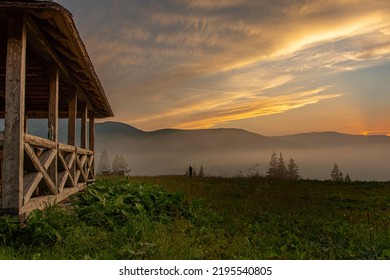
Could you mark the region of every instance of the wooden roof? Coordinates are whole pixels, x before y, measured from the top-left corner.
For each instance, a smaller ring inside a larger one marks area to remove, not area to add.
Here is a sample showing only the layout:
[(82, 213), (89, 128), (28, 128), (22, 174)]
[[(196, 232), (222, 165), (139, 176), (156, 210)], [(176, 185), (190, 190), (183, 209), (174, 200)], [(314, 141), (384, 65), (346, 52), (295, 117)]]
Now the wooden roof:
[[(103, 88), (75, 25), (72, 14), (58, 3), (46, 1), (22, 1), (0, 1), (0, 96), (4, 96), (7, 26), (7, 18), (14, 13), (25, 13), (27, 29), (27, 46), (26, 87), (26, 110), (38, 112), (47, 109), (44, 105), (47, 96), (49, 85), (47, 79), (47, 68), (54, 62), (59, 66), (60, 74), (60, 104), (59, 112), (66, 117), (67, 102), (61, 102), (61, 98), (64, 99), (78, 88), (78, 97), (80, 102), (87, 102), (90, 110), (94, 112), (96, 118), (112, 117), (113, 113)], [(4, 105), (4, 101), (0, 101), (0, 111)]]

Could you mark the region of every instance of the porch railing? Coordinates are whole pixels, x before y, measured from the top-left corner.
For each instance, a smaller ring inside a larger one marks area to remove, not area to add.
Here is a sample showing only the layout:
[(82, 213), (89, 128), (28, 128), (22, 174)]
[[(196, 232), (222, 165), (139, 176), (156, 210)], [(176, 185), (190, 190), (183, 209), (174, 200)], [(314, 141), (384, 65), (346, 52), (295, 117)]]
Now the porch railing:
[[(24, 165), (23, 188), (23, 205), (18, 214), (28, 213), (37, 208), (42, 208), (49, 204), (61, 201), (62, 200), (84, 188), (88, 182), (94, 181), (94, 152), (89, 150), (69, 145), (60, 143), (25, 133), (24, 140)], [(0, 155), (0, 167), (2, 167), (2, 146), (1, 144)], [(0, 144), (1, 142), (1, 134), (0, 136)]]

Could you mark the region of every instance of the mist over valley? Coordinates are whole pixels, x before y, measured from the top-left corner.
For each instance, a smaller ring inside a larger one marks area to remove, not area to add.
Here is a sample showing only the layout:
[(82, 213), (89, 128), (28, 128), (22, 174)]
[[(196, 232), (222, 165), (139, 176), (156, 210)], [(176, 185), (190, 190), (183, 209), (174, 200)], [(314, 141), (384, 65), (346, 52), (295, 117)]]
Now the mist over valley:
[(282, 153), (285, 162), (292, 158), (297, 162), (302, 177), (313, 179), (328, 179), (334, 163), (337, 163), (344, 174), (348, 173), (353, 180), (390, 180), (390, 136), (373, 136), (351, 135), (332, 132), (317, 132), (283, 136), (267, 137), (240, 129), (177, 130), (173, 129), (167, 129), (148, 132), (143, 131), (126, 124), (114, 122), (96, 123), (96, 164), (99, 160), (99, 155), (104, 148), (108, 152), (111, 161), (118, 154), (123, 154), (131, 170), (131, 175), (146, 175), (185, 174), (188, 164), (198, 170), (202, 164), (207, 175), (221, 176), (250, 175), (256, 171), (248, 169), (259, 164), (256, 169), (260, 175), (265, 175), (267, 170), (272, 152)]

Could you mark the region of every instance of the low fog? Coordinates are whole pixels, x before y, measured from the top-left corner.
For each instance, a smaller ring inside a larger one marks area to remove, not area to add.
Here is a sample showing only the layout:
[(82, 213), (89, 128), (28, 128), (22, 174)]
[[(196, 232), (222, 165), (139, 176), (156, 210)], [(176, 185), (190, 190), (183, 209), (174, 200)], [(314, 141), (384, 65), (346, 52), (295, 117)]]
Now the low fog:
[(286, 166), (290, 158), (294, 159), (298, 165), (302, 179), (329, 179), (334, 164), (337, 163), (344, 176), (348, 173), (353, 180), (369, 180), (386, 181), (390, 180), (390, 137), (379, 137), (353, 136), (334, 133), (316, 133), (314, 142), (310, 140), (311, 134), (301, 135), (300, 139), (306, 140), (292, 142), (290, 137), (280, 137), (270, 138), (250, 133), (243, 130), (226, 130), (186, 131), (165, 131), (129, 134), (125, 136), (113, 133), (101, 135), (102, 141), (98, 141), (96, 152), (96, 164), (98, 164), (100, 152), (104, 149), (108, 152), (111, 162), (116, 154), (124, 156), (131, 170), (130, 175), (184, 175), (190, 164), (197, 172), (202, 165), (207, 176), (235, 176), (240, 175), (247, 176), (257, 172), (261, 175), (266, 175), (273, 150), (278, 154), (282, 152)]
[[(281, 151), (286, 165), (291, 157), (298, 164), (301, 177), (305, 179), (329, 179), (334, 164), (337, 163), (344, 175), (349, 174), (352, 180), (377, 181), (390, 181), (390, 137), (384, 136), (372, 136), (350, 135), (331, 132), (298, 134), (289, 136), (267, 137), (239, 129), (181, 130), (164, 130), (145, 132), (125, 124), (113, 122), (96, 124), (96, 152), (95, 163), (97, 169), (100, 156), (103, 149), (108, 152), (110, 164), (117, 154), (123, 155), (131, 171), (129, 175), (184, 175), (191, 164), (197, 172), (202, 165), (206, 176), (245, 176), (257, 173), (265, 177), (273, 150), (279, 155)], [(47, 122), (40, 120), (29, 120), (28, 129), (29, 133), (43, 137), (47, 137)], [(59, 124), (59, 131), (60, 141), (66, 143), (67, 135), (67, 120), (61, 120)], [(78, 134), (77, 145), (81, 142)], [(250, 168), (257, 166), (255, 170)]]

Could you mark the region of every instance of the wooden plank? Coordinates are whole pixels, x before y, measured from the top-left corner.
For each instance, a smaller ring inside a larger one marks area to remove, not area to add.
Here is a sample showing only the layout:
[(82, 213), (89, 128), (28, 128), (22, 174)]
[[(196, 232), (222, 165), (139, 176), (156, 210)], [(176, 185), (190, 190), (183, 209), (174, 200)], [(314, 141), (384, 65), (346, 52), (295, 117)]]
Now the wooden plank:
[[(49, 88), (49, 98), (48, 119), (48, 123), (49, 139), (58, 144), (58, 117), (59, 83), (59, 73), (58, 68), (55, 64), (50, 67)], [(48, 173), (54, 184), (58, 187), (58, 160), (56, 155), (51, 165), (48, 169)]]
[(44, 35), (36, 25), (34, 21), (31, 17), (27, 17), (26, 19), (28, 31), (31, 36), (29, 36), (29, 42), (36, 51), (41, 54), (44, 59), (46, 59), (47, 63), (50, 63), (54, 61), (59, 68), (61, 76), (68, 84), (74, 84), (74, 81), (69, 73), (68, 69), (51, 46), (51, 45)]
[(82, 178), (84, 182), (87, 180), (87, 177), (85, 173), (84, 168), (85, 161), (87, 156), (85, 155), (83, 155), (81, 160), (80, 161), (79, 156), (76, 156), (76, 161), (77, 167), (78, 167), (76, 172), (79, 171)]
[(76, 129), (77, 109), (77, 92), (76, 90), (72, 97), (70, 97), (69, 102), (68, 121), (68, 144), (74, 146), (76, 145)]
[(75, 184), (78, 184), (80, 177), (81, 174), (80, 170), (76, 170), (75, 173), (74, 180)]
[[(71, 169), (70, 171), (69, 165), (65, 159), (62, 155), (63, 154), (59, 153), (59, 160), (64, 168), (66, 173), (68, 173), (69, 178), (67, 177), (63, 183), (64, 185), (66, 181), (66, 179), (70, 180), (70, 181), (73, 187), (75, 185), (74, 182), (73, 176), (74, 172), (73, 173)], [(61, 189), (61, 185), (60, 183), (60, 187)], [(63, 185), (62, 186), (63, 188)]]
[(54, 65), (50, 68), (49, 89), (50, 87), (49, 94), (48, 120), (49, 140), (56, 142), (58, 142), (58, 110), (59, 88), (59, 74), (58, 67)]
[(88, 160), (87, 171), (87, 178), (90, 179), (94, 179), (94, 170), (93, 166), (94, 160), (94, 156), (92, 155), (93, 156), (89, 156)]
[(51, 195), (40, 197), (31, 198), (29, 202), (20, 209), (20, 214), (28, 214), (32, 211), (36, 209), (43, 209), (48, 206), (46, 205), (51, 205), (62, 201), (71, 195), (72, 195), (86, 188), (87, 184), (85, 183), (79, 183), (74, 187), (70, 188), (66, 188), (60, 193), (55, 195)]
[(74, 165), (75, 157), (76, 157), (75, 153), (69, 153), (64, 157), (67, 163), (68, 163), (68, 167), (69, 169)]
[[(95, 140), (95, 123), (94, 112), (90, 112), (89, 117), (89, 150), (93, 152), (94, 152)], [(94, 172), (95, 168), (94, 163), (95, 165), (93, 154), (91, 157), (90, 165), (89, 163), (90, 171), (88, 174), (92, 175), (91, 176), (90, 180), (94, 178)]]
[(44, 148), (53, 150), (57, 148), (57, 144), (53, 141), (47, 139), (32, 135), (28, 134), (25, 134), (24, 137), (25, 142), (30, 144), (30, 145)]
[(26, 31), (24, 15), (11, 15), (8, 20), (7, 56), (6, 61), (5, 101), (5, 128), (4, 151), (4, 173), (2, 195), (2, 208), (11, 213), (18, 215), (19, 211), (23, 204), (23, 194), (24, 190), (23, 181), (23, 156), (24, 128), (25, 96), (26, 51)]
[(59, 143), (58, 146), (60, 151), (71, 153), (74, 153), (76, 151), (76, 147), (69, 145), (61, 143)]
[(95, 123), (94, 112), (90, 112), (89, 115), (89, 149), (90, 151), (94, 151), (95, 141)]
[(81, 148), (82, 148), (86, 149), (87, 139), (87, 114), (88, 112), (87, 103), (83, 103), (82, 105), (81, 112)]
[(63, 190), (66, 182), (69, 176), (69, 173), (66, 171), (62, 171), (64, 172), (60, 172), (58, 176), (59, 176), (59, 182), (58, 191), (60, 194)]
[(23, 205), (26, 204), (33, 194), (37, 187), (43, 176), (40, 172), (32, 172), (24, 175), (24, 200)]
[(43, 179), (45, 182), (50, 191), (54, 194), (55, 194), (59, 191), (57, 191), (57, 187), (52, 180), (46, 170), (49, 166), (50, 164), (56, 156), (57, 150), (53, 150), (49, 151), (49, 155), (44, 163), (42, 164), (39, 159), (36, 155), (32, 148), (29, 144), (25, 143), (25, 151), (28, 156), (29, 156), (37, 170), (43, 175)]
[(77, 147), (76, 148), (76, 153), (80, 155), (93, 155), (94, 153), (92, 151), (85, 149)]

